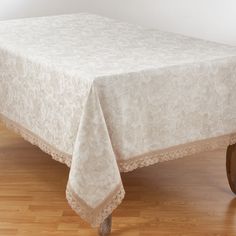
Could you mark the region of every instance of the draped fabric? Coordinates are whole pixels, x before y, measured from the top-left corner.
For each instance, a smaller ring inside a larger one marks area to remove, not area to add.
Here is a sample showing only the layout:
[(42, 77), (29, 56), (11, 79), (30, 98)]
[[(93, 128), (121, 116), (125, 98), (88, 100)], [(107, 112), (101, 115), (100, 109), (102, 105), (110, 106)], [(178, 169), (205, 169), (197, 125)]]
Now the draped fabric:
[(120, 173), (156, 163), (186, 156), (202, 151), (216, 149), (236, 142), (236, 48), (228, 46), (155, 30), (150, 30), (126, 23), (91, 14), (77, 14), (4, 21), (0, 22), (0, 117), (6, 125), (22, 135), (25, 139), (38, 146), (57, 160), (68, 165), (70, 170), (66, 194), (69, 203), (76, 212), (93, 226), (98, 226), (121, 202), (125, 194)]

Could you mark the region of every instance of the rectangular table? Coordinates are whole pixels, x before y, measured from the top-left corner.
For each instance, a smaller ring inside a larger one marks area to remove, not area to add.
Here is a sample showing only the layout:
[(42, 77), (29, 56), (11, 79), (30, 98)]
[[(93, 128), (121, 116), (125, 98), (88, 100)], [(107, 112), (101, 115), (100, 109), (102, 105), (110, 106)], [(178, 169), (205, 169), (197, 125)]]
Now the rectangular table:
[[(91, 14), (77, 14), (4, 21), (0, 22), (0, 118), (6, 125), (22, 135), (27, 140), (51, 155), (54, 159), (70, 166), (70, 173), (66, 193), (69, 204), (79, 215), (93, 226), (98, 226), (103, 222), (111, 222), (109, 216), (121, 202), (125, 194), (119, 172), (131, 171), (137, 168), (190, 155), (200, 152), (233, 145), (236, 141), (236, 48), (228, 46), (156, 30), (149, 30), (138, 26)], [(231, 170), (231, 158), (234, 154), (232, 147), (228, 152), (228, 170)], [(232, 170), (227, 175), (231, 176)]]

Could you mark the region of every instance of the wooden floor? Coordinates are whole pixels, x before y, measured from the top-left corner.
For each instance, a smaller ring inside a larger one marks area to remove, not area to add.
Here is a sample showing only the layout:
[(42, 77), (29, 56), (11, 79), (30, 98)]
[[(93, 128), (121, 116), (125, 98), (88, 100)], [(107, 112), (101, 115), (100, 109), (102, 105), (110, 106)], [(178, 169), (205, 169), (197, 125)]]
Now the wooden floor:
[[(113, 218), (113, 236), (176, 236), (180, 235), (195, 236), (236, 236), (236, 199), (230, 190), (226, 179), (225, 164), (225, 151), (217, 151), (176, 160), (141, 169), (122, 175), (126, 192), (126, 198), (114, 213)], [(85, 223), (70, 209), (65, 198), (65, 188), (69, 171), (67, 167), (54, 161), (41, 151), (5, 129), (0, 124), (0, 236), (16, 235), (23, 236), (56, 236), (93, 236), (97, 235), (96, 229), (91, 229), (89, 225)]]

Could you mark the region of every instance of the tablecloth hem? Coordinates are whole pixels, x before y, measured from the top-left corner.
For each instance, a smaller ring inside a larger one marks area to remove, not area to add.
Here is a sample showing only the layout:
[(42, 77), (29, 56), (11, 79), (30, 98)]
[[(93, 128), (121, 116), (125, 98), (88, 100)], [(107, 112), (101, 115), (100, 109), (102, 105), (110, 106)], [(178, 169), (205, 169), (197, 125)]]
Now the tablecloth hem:
[[(207, 139), (180, 145), (162, 150), (154, 151), (134, 157), (128, 160), (120, 160), (117, 162), (120, 172), (128, 172), (133, 170), (139, 168), (155, 164), (159, 162), (167, 161), (188, 156), (206, 151), (215, 150), (221, 148), (227, 148), (228, 145), (232, 145), (236, 143), (236, 133), (229, 134)], [(92, 227), (97, 227), (114, 211), (123, 200), (125, 193), (122, 183), (119, 184), (99, 206), (94, 209), (90, 207), (81, 199), (78, 196), (73, 190), (73, 189), (68, 182), (66, 192), (66, 196), (69, 203), (73, 210), (89, 223), (90, 223)], [(32, 132), (8, 118), (2, 114), (0, 114), (0, 120), (10, 129), (22, 136), (26, 140), (32, 144), (38, 146), (43, 151), (52, 156), (55, 160), (65, 164), (69, 167), (71, 166), (71, 156), (58, 150)]]
[(18, 134), (27, 141), (34, 145), (35, 145), (41, 149), (44, 152), (50, 155), (52, 158), (53, 159), (63, 164), (66, 164), (69, 168), (71, 165), (71, 159), (72, 159), (70, 155), (62, 152), (51, 145), (41, 138), (24, 127), (13, 121), (2, 114), (0, 114), (0, 121), (9, 129), (13, 131)]
[(122, 160), (118, 161), (118, 164), (120, 172), (127, 172), (132, 171), (135, 169), (155, 164), (160, 162), (172, 160), (192, 155), (200, 153), (206, 151), (211, 151), (222, 148), (227, 148), (228, 145), (236, 144), (236, 133), (229, 134), (207, 139), (184, 144), (161, 150), (154, 151), (134, 157), (128, 160)]
[(93, 227), (99, 227), (102, 222), (110, 215), (111, 215), (114, 210), (120, 205), (125, 195), (125, 191), (121, 182), (109, 195), (101, 204), (94, 209), (90, 207), (77, 195), (69, 183), (67, 186), (66, 193), (66, 197), (68, 202), (71, 207), (82, 219), (86, 221)]

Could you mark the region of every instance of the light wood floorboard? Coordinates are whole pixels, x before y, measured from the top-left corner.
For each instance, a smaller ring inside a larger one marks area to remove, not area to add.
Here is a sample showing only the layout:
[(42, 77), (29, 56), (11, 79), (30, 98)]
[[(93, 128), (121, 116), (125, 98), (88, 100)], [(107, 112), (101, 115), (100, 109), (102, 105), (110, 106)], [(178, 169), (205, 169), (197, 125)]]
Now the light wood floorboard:
[[(113, 214), (113, 223), (112, 236), (181, 236), (185, 235), (192, 236), (236, 236), (236, 200), (227, 183), (225, 167), (225, 150), (201, 154), (144, 168), (122, 175), (127, 197)], [(31, 145), (18, 136), (7, 130), (0, 123), (0, 236), (16, 235), (21, 236), (97, 236), (97, 229), (92, 229), (71, 210), (65, 198), (65, 189), (69, 171), (66, 166), (56, 162), (36, 147)]]

